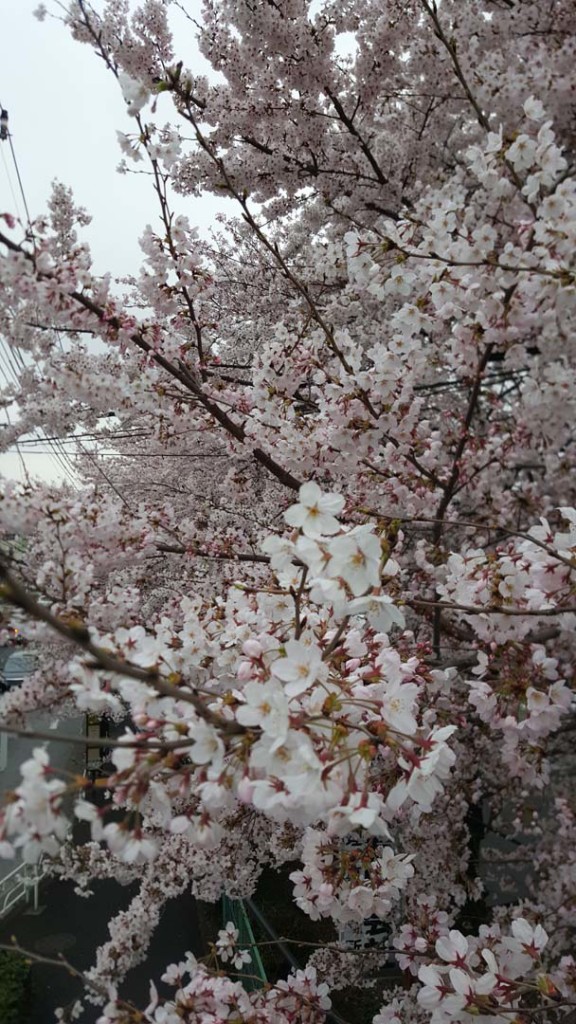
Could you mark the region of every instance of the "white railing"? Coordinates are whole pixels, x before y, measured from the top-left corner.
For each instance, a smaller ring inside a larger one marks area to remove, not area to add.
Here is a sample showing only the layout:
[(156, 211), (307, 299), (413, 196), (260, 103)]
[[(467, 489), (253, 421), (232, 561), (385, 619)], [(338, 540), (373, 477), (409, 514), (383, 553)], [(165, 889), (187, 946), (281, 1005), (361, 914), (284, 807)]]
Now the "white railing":
[(34, 911), (38, 911), (39, 899), (39, 888), (41, 880), (46, 876), (46, 870), (41, 861), (33, 865), (21, 863), (7, 875), (0, 879), (0, 918), (4, 917), (14, 906), (23, 901), (31, 903)]

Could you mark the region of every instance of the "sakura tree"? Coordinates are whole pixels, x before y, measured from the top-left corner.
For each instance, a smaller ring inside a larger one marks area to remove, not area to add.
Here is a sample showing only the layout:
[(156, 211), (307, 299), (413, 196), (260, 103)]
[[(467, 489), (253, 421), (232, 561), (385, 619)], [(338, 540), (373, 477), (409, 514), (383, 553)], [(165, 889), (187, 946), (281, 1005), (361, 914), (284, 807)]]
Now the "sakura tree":
[[(23, 731), (31, 710), (101, 713), (123, 723), (104, 804), (89, 779), (61, 779), (40, 744), (0, 817), (2, 855), (50, 856), (54, 872), (86, 885), (93, 876), (141, 879), (140, 893), (95, 958), (86, 998), (101, 1006), (100, 1022), (322, 1022), (330, 1005), (329, 989), (362, 979), (362, 964), (337, 943), (312, 953), (306, 968), (267, 988), (249, 993), (234, 974), (248, 957), (231, 926), (219, 933), (214, 954), (228, 976), (182, 951), (183, 962), (166, 966), (174, 998), (131, 1009), (117, 994), (123, 975), (145, 951), (164, 901), (190, 889), (202, 899), (250, 896), (264, 867), (293, 861), (294, 901), (311, 916), (345, 924), (376, 915), (388, 924), (405, 984), (386, 993), (374, 1022), (561, 1019), (576, 1005), (576, 966), (571, 954), (576, 839), (574, 794), (560, 770), (575, 725), (572, 692), (576, 608), (575, 409), (576, 244), (575, 109), (576, 8), (566, 0), (204, 0), (197, 41), (214, 74), (206, 78), (187, 68), (171, 29), (179, 2), (75, 1), (54, 9), (77, 40), (95, 51), (127, 101), (120, 171), (149, 173), (152, 224), (141, 239), (143, 266), (128, 282), (96, 275), (80, 232), (87, 216), (66, 187), (56, 185), (48, 214), (27, 229), (3, 211), (0, 322), (4, 338), (25, 355), (19, 389), (2, 394), (19, 416), (1, 436), (6, 447), (37, 427), (78, 440), (79, 489), (5, 483), (0, 508), (2, 530), (27, 542), (2, 553), (4, 627), (19, 626), (43, 651), (38, 673), (0, 700), (5, 730)], [(208, 243), (180, 211), (186, 198), (210, 193), (229, 198), (231, 212)], [(479, 868), (474, 823), (484, 816), (514, 852), (498, 852), (499, 896)], [(506, 891), (506, 870), (527, 849), (531, 868), (524, 891)], [(71, 817), (90, 823), (91, 841), (79, 847), (67, 840)], [(466, 910), (483, 896), (484, 922), (466, 928)], [(115, 458), (82, 447), (87, 433)]]

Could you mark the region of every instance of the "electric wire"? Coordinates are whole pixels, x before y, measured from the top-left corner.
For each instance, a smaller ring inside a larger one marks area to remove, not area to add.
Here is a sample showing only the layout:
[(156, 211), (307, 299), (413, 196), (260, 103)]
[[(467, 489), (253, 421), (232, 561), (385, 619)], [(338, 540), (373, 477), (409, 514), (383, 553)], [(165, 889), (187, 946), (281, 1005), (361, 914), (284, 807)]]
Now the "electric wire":
[[(79, 440), (97, 442), (118, 440), (125, 439), (148, 438), (153, 436), (151, 431), (145, 431), (135, 430), (132, 432), (120, 432), (116, 433), (112, 432), (100, 433), (93, 431), (86, 432), (67, 435), (61, 437), (56, 435), (45, 436), (44, 440), (49, 441), (54, 440), (58, 440), (64, 443), (72, 443)], [(22, 443), (32, 443), (30, 440)]]
[[(24, 189), (21, 175), (12, 139), (12, 134), (9, 130), (7, 137), (9, 144), (13, 162), (26, 215), (30, 231), (32, 227), (32, 221)], [(0, 109), (5, 110), (4, 106), (0, 101)]]
[[(15, 360), (20, 360), (23, 370), (27, 367), (17, 346), (9, 346), (4, 338), (0, 335), (0, 369), (5, 380), (10, 388), (14, 382), (20, 388), (20, 375)], [(70, 472), (63, 459), (55, 448), (51, 446), (50, 451), (41, 453), (50, 456), (59, 474), (63, 472), (70, 478)], [(45, 439), (39, 433), (38, 429), (34, 429), (35, 437), (26, 442), (21, 439), (12, 443), (22, 460), (21, 446), (25, 443), (42, 444)], [(7, 407), (4, 411), (9, 425), (12, 426)], [(31, 453), (26, 451), (27, 455)], [(28, 476), (26, 471), (26, 480)]]
[[(49, 446), (48, 452), (41, 449), (26, 450), (27, 456), (31, 454), (49, 455), (60, 472), (64, 473), (74, 488), (78, 489), (76, 470), (62, 439), (55, 436), (48, 437), (42, 429), (41, 436), (14, 443), (27, 480), (28, 474), (20, 447), (21, 443), (36, 444), (46, 442)], [(1, 337), (3, 356), (17, 385), (20, 386), (20, 373), (13, 364), (12, 357), (20, 366), (20, 370), (24, 372), (27, 368), (26, 363), (17, 345), (11, 345), (11, 351)], [(13, 163), (28, 223), (28, 227), (32, 236), (32, 221), (11, 132), (8, 132), (8, 139)], [(4, 153), (2, 148), (2, 157), (10, 189), (19, 219), (22, 220), (20, 210)], [(122, 500), (127, 501), (118, 491), (84, 446), (80, 444), (81, 451), (91, 459), (110, 485)], [(65, 351), (59, 331), (55, 331), (61, 351)], [(9, 378), (6, 374), (3, 363), (0, 363), (4, 377), (10, 386)], [(7, 409), (5, 410), (9, 426), (11, 424)], [(39, 432), (37, 427), (34, 432), (37, 436)], [(5, 109), (1, 101), (0, 109)]]
[[(21, 466), (24, 478), (29, 485), (30, 481), (28, 470), (25, 461), (21, 452), (17, 440), (14, 444)], [(9, 412), (7, 408), (4, 409), (9, 426), (12, 426), (11, 422)]]
[[(73, 489), (77, 491), (79, 490), (78, 480), (74, 466), (70, 461), (67, 461), (62, 458), (62, 463), (61, 461), (62, 468), (70, 483)], [(61, 456), (57, 455), (55, 456), (58, 458)]]
[[(15, 361), (19, 360), (23, 369), (27, 369), (21, 353), (16, 346), (9, 347), (4, 338), (0, 336), (0, 365), (2, 368), (3, 375), (10, 387), (12, 383), (6, 372), (6, 365), (10, 373), (16, 386), (20, 387), (20, 375), (17, 367)], [(42, 453), (50, 455), (58, 471), (61, 473), (64, 467), (58, 457), (58, 453), (52, 450), (48, 453)], [(38, 436), (38, 430), (33, 431), (37, 436), (31, 439), (32, 443), (38, 444), (44, 442), (42, 436)], [(13, 444), (18, 450), (23, 442), (20, 439)], [(10, 423), (8, 411), (9, 410), (5, 409), (6, 415)]]
[[(208, 454), (204, 455), (187, 452), (178, 453), (154, 452), (133, 452), (103, 451), (90, 452), (86, 449), (83, 454), (99, 457), (120, 458), (141, 458), (145, 459), (152, 458), (182, 458), (193, 460), (205, 458), (210, 459), (217, 459), (228, 458), (229, 456), (224, 454), (216, 455)], [(48, 454), (48, 450), (39, 450), (26, 450), (26, 456), (44, 454)]]
[(3, 147), (0, 147), (0, 152), (2, 156), (2, 160), (5, 171), (8, 184), (14, 205), (15, 211), (19, 220), (22, 221), (22, 218), (20, 208), (13, 185), (9, 171)]
[[(5, 365), (2, 359), (3, 351), (0, 351), (0, 370), (9, 388), (12, 384), (9, 373), (18, 381), (17, 373), (14, 371), (10, 358)], [(17, 440), (12, 444), (16, 450), (25, 480), (30, 483), (28, 471), (26, 464)], [(3, 409), (7, 422), (8, 427), (12, 426), (9, 410), (7, 404)], [(4, 345), (3, 340), (0, 335), (0, 340), (3, 349)], [(5, 356), (8, 356), (8, 350), (6, 350)], [(8, 367), (8, 373), (6, 370), (6, 364)]]
[[(63, 448), (58, 446), (58, 439), (54, 438), (49, 443), (51, 451), (41, 454), (49, 454), (59, 473), (64, 473), (74, 487), (78, 488), (74, 467), (68, 455)], [(20, 192), (26, 215), (29, 230), (32, 236), (32, 221), (14, 145), (11, 131), (7, 137)], [(5, 340), (1, 338), (2, 348), (6, 350), (6, 358), (14, 376), (16, 384), (20, 386), (20, 375), (13, 365), (10, 351), (23, 372), (27, 369), (25, 360), (18, 346), (13, 344), (9, 350)], [(2, 148), (2, 157), (10, 189), (19, 219), (22, 219), (4, 154)], [(15, 442), (14, 446), (17, 450), (24, 468), (24, 462), (19, 445), (23, 442)], [(42, 436), (36, 438), (36, 443), (42, 442)], [(0, 101), (0, 109), (5, 109), (2, 103)], [(9, 424), (10, 422), (7, 410), (5, 410)], [(29, 474), (25, 470), (26, 480)], [(33, 432), (38, 435), (38, 428)]]
[[(27, 479), (28, 476), (20, 446), (25, 445), (26, 455), (49, 455), (60, 470), (77, 490), (77, 477), (75, 467), (65, 446), (72, 443), (90, 460), (122, 501), (127, 502), (98, 464), (93, 453), (89, 452), (81, 442), (80, 436), (97, 444), (105, 440), (145, 438), (153, 435), (144, 431), (129, 431), (114, 437), (108, 435), (104, 438), (100, 435), (91, 434), (75, 435), (65, 438), (54, 436), (49, 436), (42, 429), (40, 436), (14, 442)], [(223, 455), (178, 453), (104, 452), (98, 451), (98, 457), (123, 458), (147, 457), (198, 458), (221, 458)], [(22, 371), (27, 369), (25, 361), (17, 345), (12, 345), (10, 350), (4, 340), (0, 338), (7, 363), (17, 385), (20, 386), (20, 373), (13, 364), (10, 352)], [(32, 234), (32, 222), (11, 132), (9, 132), (8, 139), (19, 188), (29, 227)], [(2, 150), (2, 156), (10, 189), (19, 218), (22, 219), (6, 160)], [(47, 451), (39, 448), (33, 450), (27, 446), (42, 443), (50, 445)], [(59, 331), (54, 329), (62, 353), (65, 351)], [(1, 361), (0, 366), (7, 382), (9, 382)], [(34, 432), (37, 436), (39, 432), (37, 427)], [(0, 101), (0, 109), (4, 109), (3, 105)]]
[(5, 362), (14, 381), (18, 386), (20, 382), (18, 370), (13, 359), (14, 352), (13, 348), (10, 348), (2, 335), (0, 335), (0, 356)]
[(131, 506), (127, 499), (108, 476), (100, 465), (97, 459), (80, 443), (79, 446), (85, 455), (104, 479), (123, 504), (131, 511)]
[(18, 164), (16, 157), (11, 134), (9, 134), (8, 138), (16, 172), (25, 209), (29, 227), (31, 230), (32, 222), (27, 202), (22, 183), (22, 181)]

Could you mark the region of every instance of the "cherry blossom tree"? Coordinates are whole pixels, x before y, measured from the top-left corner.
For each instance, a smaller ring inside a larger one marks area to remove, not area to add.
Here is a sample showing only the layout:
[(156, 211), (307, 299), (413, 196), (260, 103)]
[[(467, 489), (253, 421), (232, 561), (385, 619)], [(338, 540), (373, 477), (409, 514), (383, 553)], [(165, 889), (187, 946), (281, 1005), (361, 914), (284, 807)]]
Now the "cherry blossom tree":
[[(101, 1006), (100, 1022), (322, 1022), (330, 1005), (329, 989), (362, 980), (362, 965), (337, 944), (314, 952), (305, 968), (266, 988), (249, 993), (234, 973), (248, 960), (232, 924), (220, 933), (213, 952), (228, 976), (188, 954), (165, 970), (175, 996), (163, 1001), (155, 988), (141, 1017), (117, 995), (123, 975), (145, 952), (164, 901), (189, 889), (203, 899), (253, 894), (263, 867), (293, 862), (294, 901), (314, 919), (328, 917), (342, 925), (375, 915), (387, 923), (405, 986), (388, 990), (373, 1024), (462, 1020), (558, 1020), (576, 1005), (576, 966), (570, 954), (576, 843), (574, 796), (559, 769), (572, 736), (576, 545), (574, 466), (576, 272), (575, 90), (576, 12), (570, 0), (204, 0), (197, 41), (214, 75), (197, 75), (183, 63), (170, 18), (181, 4), (148, 0), (134, 11), (125, 0), (72, 1), (55, 12), (116, 78), (127, 105), (120, 171), (149, 173), (152, 223), (142, 236), (143, 269), (126, 282), (95, 274), (81, 232), (87, 218), (65, 186), (55, 186), (48, 214), (25, 228), (3, 210), (0, 329), (24, 357), (20, 385), (1, 396), (19, 412), (1, 439), (6, 447), (36, 428), (77, 440), (79, 489), (5, 482), (0, 507), (2, 530), (27, 542), (1, 554), (3, 626), (20, 628), (43, 652), (37, 673), (1, 699), (3, 729), (22, 732), (33, 709), (106, 715), (118, 722), (106, 802), (88, 779), (61, 779), (40, 744), (0, 817), (1, 855), (49, 856), (54, 872), (86, 885), (92, 876), (140, 879), (140, 892), (95, 957), (86, 997)], [(201, 239), (183, 210), (187, 196), (227, 196), (230, 209), (210, 241)], [(514, 853), (494, 851), (501, 890), (497, 899), (477, 855), (478, 821), (488, 816)], [(505, 892), (506, 873), (519, 852), (530, 851), (525, 892)], [(90, 823), (91, 841), (76, 847), (67, 839), (71, 818)], [(484, 908), (480, 926), (465, 924), (470, 906)]]

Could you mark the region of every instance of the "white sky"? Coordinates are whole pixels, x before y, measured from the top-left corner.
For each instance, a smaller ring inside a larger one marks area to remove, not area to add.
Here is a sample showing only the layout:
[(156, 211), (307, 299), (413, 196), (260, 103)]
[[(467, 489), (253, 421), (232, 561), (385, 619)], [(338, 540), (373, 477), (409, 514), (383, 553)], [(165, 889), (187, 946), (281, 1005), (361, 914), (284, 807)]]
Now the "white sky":
[[(91, 244), (96, 272), (110, 271), (115, 277), (137, 272), (142, 260), (137, 241), (147, 223), (157, 224), (157, 213), (147, 178), (137, 175), (118, 175), (115, 170), (122, 157), (117, 143), (116, 130), (131, 132), (135, 123), (127, 116), (124, 102), (115, 80), (88, 46), (74, 42), (63, 24), (49, 17), (41, 23), (32, 15), (40, 0), (0, 0), (0, 102), (9, 112), (12, 139), (31, 216), (45, 212), (52, 179), (57, 178), (73, 190), (76, 201), (87, 209), (94, 219), (83, 235)], [(192, 26), (176, 8), (171, 16), (176, 33), (176, 51), (188, 66), (197, 70), (201, 58), (196, 49)], [(10, 182), (18, 200), (17, 184), (8, 144), (2, 141), (0, 156), (0, 212), (15, 212)], [(205, 233), (213, 224), (218, 205), (215, 199), (179, 199), (176, 207)], [(54, 479), (56, 475), (50, 458), (32, 454), (27, 461), (30, 474)], [(4, 476), (23, 478), (17, 454), (0, 456), (0, 471)], [(159, 114), (170, 118), (170, 97), (159, 96)], [(197, 17), (201, 0), (187, 0), (187, 10)]]

